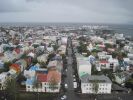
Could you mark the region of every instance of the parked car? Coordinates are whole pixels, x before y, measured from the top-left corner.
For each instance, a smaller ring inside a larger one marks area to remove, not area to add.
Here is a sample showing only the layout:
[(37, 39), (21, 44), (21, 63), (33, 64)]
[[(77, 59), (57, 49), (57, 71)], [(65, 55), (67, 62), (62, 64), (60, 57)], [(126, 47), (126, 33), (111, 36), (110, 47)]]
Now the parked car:
[(68, 86), (69, 85), (65, 84), (65, 88), (68, 88)]
[(65, 95), (64, 94), (61, 98), (61, 100), (66, 100), (67, 96)]

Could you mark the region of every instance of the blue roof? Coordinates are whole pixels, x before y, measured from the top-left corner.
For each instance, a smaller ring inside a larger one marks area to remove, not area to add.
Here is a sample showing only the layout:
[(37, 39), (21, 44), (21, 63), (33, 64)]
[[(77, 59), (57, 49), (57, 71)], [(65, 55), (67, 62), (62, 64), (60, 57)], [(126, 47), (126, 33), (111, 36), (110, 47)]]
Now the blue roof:
[(35, 80), (34, 76), (33, 78), (27, 79), (26, 82), (27, 85), (33, 85)]
[(30, 66), (32, 67), (28, 70), (33, 71), (35, 71), (39, 69), (39, 67), (37, 66)]

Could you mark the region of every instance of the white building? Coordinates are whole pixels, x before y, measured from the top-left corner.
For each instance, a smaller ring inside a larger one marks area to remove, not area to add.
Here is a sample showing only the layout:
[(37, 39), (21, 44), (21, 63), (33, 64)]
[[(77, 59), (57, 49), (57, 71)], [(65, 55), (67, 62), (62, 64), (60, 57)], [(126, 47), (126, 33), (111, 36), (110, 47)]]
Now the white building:
[(94, 75), (92, 76), (91, 76), (87, 74), (86, 74), (82, 76), (81, 79), (81, 89), (83, 94), (110, 94), (111, 92), (112, 83), (109, 78), (103, 75), (99, 76)]
[(68, 38), (66, 37), (61, 37), (61, 44), (63, 45), (67, 45)]
[[(48, 72), (48, 74), (46, 73), (40, 73), (36, 72), (36, 75), (33, 77), (27, 79), (26, 82), (26, 91), (31, 92), (49, 92), (47, 93), (53, 92), (51, 93), (55, 92), (59, 92), (60, 90), (60, 86), (61, 78), (60, 80), (61, 76), (58, 72), (56, 74), (56, 71), (49, 74)], [(50, 79), (54, 76), (51, 76), (52, 74), (55, 75), (56, 79), (55, 77), (57, 84), (53, 84), (53, 85), (49, 82), (49, 78)]]
[(86, 73), (90, 75), (91, 75), (91, 70), (92, 66), (89, 61), (82, 60), (78, 60), (77, 63), (77, 67), (79, 76), (81, 75), (79, 74)]
[(115, 76), (115, 81), (116, 83), (124, 85), (125, 82), (129, 79), (132, 74), (133, 73), (130, 73), (126, 71), (125, 72), (117, 73), (113, 76)]
[(113, 71), (114, 73), (117, 69), (119, 65), (118, 59), (117, 59), (111, 58), (113, 59), (109, 59), (108, 61), (110, 64), (110, 68), (114, 70)]

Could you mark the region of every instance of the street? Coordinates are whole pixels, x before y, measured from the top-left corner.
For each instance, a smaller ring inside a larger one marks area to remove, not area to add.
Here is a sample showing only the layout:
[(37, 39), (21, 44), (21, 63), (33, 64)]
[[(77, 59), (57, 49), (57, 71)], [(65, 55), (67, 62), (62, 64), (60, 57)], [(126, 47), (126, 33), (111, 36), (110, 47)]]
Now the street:
[(76, 94), (78, 93), (74, 92), (73, 83), (73, 71), (72, 66), (73, 60), (72, 53), (72, 49), (71, 45), (70, 44), (70, 39), (68, 42), (68, 45), (70, 45), (67, 49), (68, 51), (67, 67), (67, 73), (66, 71), (67, 78), (66, 76), (65, 81), (64, 83), (68, 85), (67, 92), (66, 90), (65, 94), (67, 97), (67, 99), (65, 100), (131, 100), (133, 99), (133, 95), (131, 94), (125, 93), (124, 95), (123, 93), (121, 94), (122, 93), (116, 94), (111, 94), (97, 95), (80, 94)]

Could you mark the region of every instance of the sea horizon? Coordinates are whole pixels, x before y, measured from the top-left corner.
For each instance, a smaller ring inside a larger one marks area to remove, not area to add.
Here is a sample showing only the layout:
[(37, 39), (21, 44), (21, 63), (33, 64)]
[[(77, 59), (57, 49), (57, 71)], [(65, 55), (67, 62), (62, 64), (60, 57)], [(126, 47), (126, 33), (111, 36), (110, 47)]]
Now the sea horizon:
[(109, 29), (113, 30), (117, 33), (122, 33), (128, 35), (133, 36), (133, 25), (131, 24), (118, 24), (104, 23), (88, 23), (74, 22), (1, 22), (0, 25), (0, 27), (12, 26), (13, 27), (27, 27), (25, 26), (30, 27), (49, 26), (66, 27), (68, 26), (72, 27), (70, 26), (76, 27), (80, 27), (84, 25), (93, 26), (99, 25), (104, 26), (108, 26)]

